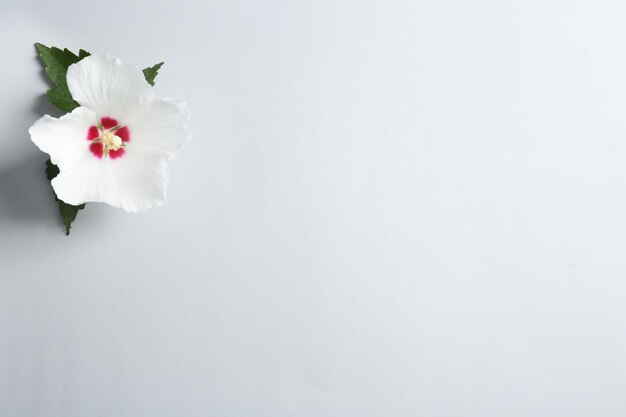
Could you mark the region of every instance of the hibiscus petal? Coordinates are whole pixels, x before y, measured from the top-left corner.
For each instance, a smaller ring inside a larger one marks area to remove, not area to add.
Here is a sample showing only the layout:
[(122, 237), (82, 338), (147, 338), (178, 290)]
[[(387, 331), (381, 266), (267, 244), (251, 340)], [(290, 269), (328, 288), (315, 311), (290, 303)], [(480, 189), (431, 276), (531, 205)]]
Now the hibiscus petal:
[(49, 154), (52, 162), (59, 167), (61, 171), (72, 168), (81, 158), (89, 153), (87, 144), (89, 144), (87, 134), (97, 117), (94, 112), (84, 107), (79, 107), (71, 112), (57, 119), (46, 115), (40, 118), (29, 130), (32, 141), (44, 152)]
[(141, 113), (135, 113), (136, 117), (130, 118), (128, 124), (132, 132), (132, 146), (145, 147), (157, 149), (167, 154), (171, 159), (179, 149), (188, 142), (191, 136), (189, 128), (190, 111), (184, 101), (172, 99), (156, 99), (149, 105), (147, 105), (145, 111)]
[(106, 158), (98, 159), (90, 155), (80, 160), (73, 169), (61, 173), (52, 180), (52, 185), (58, 197), (67, 203), (77, 205), (86, 202), (103, 202), (116, 207), (120, 207), (129, 212), (141, 212), (155, 206), (160, 206), (164, 204), (168, 175), (167, 166), (168, 156), (162, 152), (154, 149), (142, 149), (141, 152), (128, 152), (121, 158)]
[(67, 72), (67, 83), (72, 96), (78, 103), (95, 111), (101, 116), (114, 117), (121, 117), (132, 108), (137, 108), (138, 104), (151, 101), (155, 95), (153, 89), (147, 82), (141, 70), (110, 55), (91, 55), (74, 64), (70, 65)]

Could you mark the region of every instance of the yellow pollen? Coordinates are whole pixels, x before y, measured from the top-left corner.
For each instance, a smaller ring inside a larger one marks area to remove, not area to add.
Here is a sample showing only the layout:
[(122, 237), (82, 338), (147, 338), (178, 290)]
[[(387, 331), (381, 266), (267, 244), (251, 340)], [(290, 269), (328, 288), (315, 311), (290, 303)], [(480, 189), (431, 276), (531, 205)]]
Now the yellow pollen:
[(123, 142), (121, 138), (117, 136), (113, 133), (109, 131), (104, 131), (99, 139), (108, 149), (113, 150), (117, 150), (122, 147)]

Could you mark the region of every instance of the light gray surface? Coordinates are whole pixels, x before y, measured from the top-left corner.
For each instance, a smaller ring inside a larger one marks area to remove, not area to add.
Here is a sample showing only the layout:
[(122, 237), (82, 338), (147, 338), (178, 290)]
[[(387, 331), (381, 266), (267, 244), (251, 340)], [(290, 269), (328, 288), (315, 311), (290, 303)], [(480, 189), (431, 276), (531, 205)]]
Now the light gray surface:
[[(0, 415), (13, 417), (306, 416), (316, 417), (621, 416), (626, 415), (626, 319), (624, 250), (626, 246), (626, 31), (623, 2), (521, 1), (194, 1), (54, 2), (10, 0), (0, 4), (0, 125)], [(64, 236), (42, 170), (45, 157), (28, 139), (27, 128), (49, 107), (39, 98), (46, 88), (32, 45), (35, 41), (111, 54), (141, 66), (167, 61), (157, 80), (157, 95), (185, 99), (191, 107), (193, 139), (173, 163), (166, 206), (137, 216), (96, 203), (80, 214), (70, 238)]]

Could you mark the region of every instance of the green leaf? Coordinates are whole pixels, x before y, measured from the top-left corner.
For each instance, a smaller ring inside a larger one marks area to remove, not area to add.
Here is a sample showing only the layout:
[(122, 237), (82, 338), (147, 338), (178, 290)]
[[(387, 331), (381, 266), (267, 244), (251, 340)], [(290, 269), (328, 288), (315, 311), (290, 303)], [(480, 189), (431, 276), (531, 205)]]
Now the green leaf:
[(58, 175), (60, 171), (58, 167), (52, 163), (50, 159), (49, 158), (46, 162), (46, 170), (45, 170), (47, 178), (50, 181)]
[[(85, 203), (78, 206), (71, 205), (64, 202), (57, 197), (55, 192), (55, 199), (59, 205), (59, 210), (65, 227), (66, 235), (69, 235), (72, 224), (76, 218), (77, 214), (79, 210), (84, 209)], [(55, 165), (48, 159), (46, 162), (46, 170), (45, 170), (48, 180), (51, 180), (59, 174), (59, 168)]]
[(54, 105), (58, 108), (67, 112), (72, 112), (75, 108), (79, 107), (79, 104), (75, 101), (73, 99), (69, 91), (65, 91), (59, 88), (48, 89), (47, 93), (48, 101)]
[(160, 68), (161, 68), (164, 63), (165, 62), (161, 62), (151, 67), (145, 68), (143, 71), (144, 76), (147, 82), (152, 86), (154, 86), (154, 80), (156, 77)]
[(67, 49), (62, 50), (55, 47), (48, 47), (40, 43), (36, 43), (35, 46), (44, 65), (46, 73), (55, 86), (62, 88), (67, 88), (66, 75), (68, 67), (72, 64), (77, 62), (83, 59)]
[(68, 67), (73, 64), (90, 55), (88, 52), (81, 49), (78, 56), (66, 48), (62, 50), (55, 47), (48, 47), (40, 43), (36, 43), (35, 47), (44, 66), (44, 70), (55, 87), (47, 91), (48, 101), (63, 111), (71, 112), (75, 108), (79, 106), (73, 99), (67, 85), (66, 77)]
[(65, 227), (66, 236), (70, 234), (71, 224), (73, 223), (77, 216), (78, 211), (84, 209), (85, 205), (84, 203), (78, 206), (74, 206), (57, 199), (59, 203), (59, 207), (61, 216)]

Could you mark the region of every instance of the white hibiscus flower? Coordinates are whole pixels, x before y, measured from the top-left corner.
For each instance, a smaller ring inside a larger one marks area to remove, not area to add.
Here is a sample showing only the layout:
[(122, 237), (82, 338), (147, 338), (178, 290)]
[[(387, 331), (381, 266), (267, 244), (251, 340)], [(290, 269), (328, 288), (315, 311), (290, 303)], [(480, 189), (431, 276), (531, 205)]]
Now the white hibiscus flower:
[(29, 129), (32, 141), (44, 152), (48, 153), (52, 162), (59, 167), (60, 173), (51, 182), (58, 198), (69, 204), (78, 205), (87, 202), (103, 202), (130, 212), (139, 212), (165, 203), (168, 176), (167, 163), (190, 138), (188, 125), (190, 113), (185, 102), (172, 99), (157, 99), (152, 88), (145, 79), (142, 71), (110, 55), (92, 55), (69, 67), (67, 73), (67, 84), (74, 100), (80, 104), (78, 108), (58, 119), (45, 115)]

